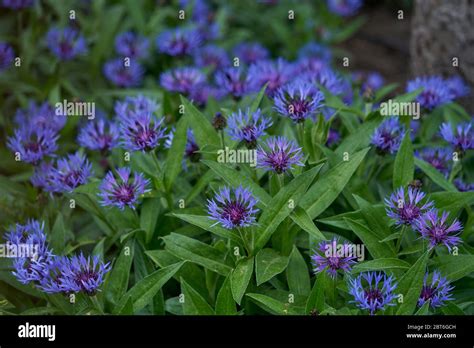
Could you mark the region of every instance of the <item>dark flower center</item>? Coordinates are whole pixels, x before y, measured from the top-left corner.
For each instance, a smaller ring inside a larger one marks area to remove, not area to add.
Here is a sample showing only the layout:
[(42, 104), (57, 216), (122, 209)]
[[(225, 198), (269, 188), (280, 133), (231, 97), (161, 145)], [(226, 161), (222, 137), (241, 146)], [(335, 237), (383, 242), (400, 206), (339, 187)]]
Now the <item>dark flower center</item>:
[(133, 188), (130, 184), (126, 183), (125, 183), (121, 185), (114, 191), (114, 195), (118, 201), (125, 203), (128, 203), (132, 201), (135, 197), (134, 189)]
[(81, 171), (77, 170), (67, 173), (62, 179), (63, 183), (70, 187), (75, 187), (80, 181), (81, 175)]
[(290, 115), (294, 115), (300, 121), (304, 119), (304, 115), (309, 111), (308, 102), (305, 100), (294, 100), (289, 104), (288, 108)]
[(68, 56), (72, 53), (73, 47), (70, 43), (64, 40), (59, 43), (59, 49), (61, 53), (62, 56)]
[(422, 291), (420, 297), (424, 300), (426, 301), (432, 298), (435, 294), (435, 288), (428, 286), (423, 286)]
[(376, 302), (380, 305), (383, 301), (383, 296), (380, 290), (376, 288), (372, 289), (368, 289), (364, 291), (364, 295), (367, 300), (370, 304), (372, 304)]
[(418, 206), (411, 204), (406, 204), (401, 208), (399, 208), (399, 215), (401, 220), (406, 224), (410, 224), (414, 220), (420, 216), (421, 210)]
[(223, 218), (228, 219), (235, 225), (240, 225), (243, 221), (246, 215), (248, 214), (247, 209), (241, 202), (233, 201), (232, 201), (225, 206), (224, 206), (222, 214)]
[(271, 165), (271, 166), (277, 174), (281, 174), (285, 172), (288, 167), (288, 164), (289, 160), (288, 156), (285, 152), (281, 151), (277, 152), (272, 152), (269, 156), (269, 161)]

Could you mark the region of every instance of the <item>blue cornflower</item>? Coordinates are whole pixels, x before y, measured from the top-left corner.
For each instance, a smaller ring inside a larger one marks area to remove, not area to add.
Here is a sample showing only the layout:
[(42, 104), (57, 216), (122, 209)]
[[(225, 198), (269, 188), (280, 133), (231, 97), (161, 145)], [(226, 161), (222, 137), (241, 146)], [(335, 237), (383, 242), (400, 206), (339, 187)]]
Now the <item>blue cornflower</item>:
[(407, 87), (407, 92), (411, 92), (421, 88), (423, 89), (421, 93), (416, 97), (416, 102), (420, 103), (421, 107), (426, 109), (431, 110), (441, 105), (452, 101), (452, 95), (445, 81), (441, 77), (435, 76), (430, 77), (419, 77), (415, 79), (408, 82)]
[(278, 174), (282, 174), (292, 169), (295, 165), (299, 166), (303, 166), (303, 161), (302, 163), (303, 156), (301, 148), (297, 147), (296, 143), (283, 137), (271, 137), (265, 142), (265, 146), (259, 145), (257, 151), (257, 167), (266, 169), (274, 172)]
[(314, 251), (311, 258), (315, 273), (319, 273), (325, 271), (333, 278), (336, 278), (338, 270), (342, 270), (344, 272), (349, 272), (353, 264), (355, 263), (356, 256), (352, 254), (350, 245), (345, 242), (341, 244), (336, 237), (331, 241), (324, 241), (320, 243), (318, 249)]
[(470, 128), (472, 128), (472, 123), (464, 123), (457, 125), (455, 132), (450, 123), (443, 123), (440, 127), (440, 132), (442, 137), (449, 143), (455, 147), (456, 151), (464, 152), (470, 149), (474, 149), (474, 131)]
[(446, 79), (445, 82), (447, 85), (452, 98), (453, 99), (461, 98), (467, 96), (470, 92), (470, 88), (460, 76), (453, 76), (453, 77)]
[(317, 59), (326, 63), (330, 62), (332, 58), (332, 54), (330, 49), (326, 45), (315, 42), (309, 42), (301, 47), (298, 51), (298, 58), (301, 59), (306, 58)]
[(253, 195), (251, 191), (240, 186), (235, 189), (231, 189), (228, 187), (224, 187), (216, 194), (214, 199), (208, 200), (208, 212), (210, 219), (217, 221), (216, 224), (220, 223), (224, 228), (231, 229), (238, 227), (247, 227), (256, 223), (256, 215), (259, 210), (255, 207), (258, 201)]
[(439, 271), (434, 271), (432, 276), (431, 283), (428, 282), (429, 273), (425, 273), (424, 281), (421, 293), (417, 303), (418, 307), (423, 306), (425, 302), (430, 301), (430, 307), (434, 308), (438, 308), (444, 306), (446, 301), (455, 300), (452, 296), (451, 292), (454, 288), (446, 278), (442, 277)]
[(13, 136), (8, 138), (7, 145), (15, 154), (19, 154), (20, 160), (27, 163), (36, 164), (40, 162), (44, 157), (52, 155), (57, 149), (57, 143), (58, 136), (57, 132), (49, 128), (40, 128), (33, 125), (25, 125), (16, 129)]
[(208, 83), (202, 83), (193, 87), (190, 91), (188, 97), (192, 102), (200, 106), (205, 106), (211, 97), (218, 100), (225, 96), (225, 91), (219, 89), (212, 85)]
[(371, 139), (371, 143), (376, 146), (377, 152), (383, 154), (388, 153), (393, 154), (398, 150), (402, 140), (405, 134), (405, 128), (403, 124), (402, 126), (397, 118), (391, 117), (383, 122), (374, 132)]
[(269, 55), (269, 51), (264, 47), (260, 44), (255, 42), (246, 42), (238, 44), (234, 47), (233, 52), (234, 56), (239, 58), (239, 60), (246, 64), (251, 64), (255, 63), (259, 61), (268, 59)]
[(416, 220), (424, 214), (434, 208), (434, 203), (431, 201), (420, 202), (426, 197), (425, 193), (415, 188), (410, 187), (406, 190), (402, 187), (401, 187), (393, 193), (389, 198), (385, 198), (386, 212), (387, 216), (394, 220), (396, 226), (409, 225), (416, 227)]
[(448, 176), (450, 172), (451, 163), (452, 159), (452, 151), (446, 148), (438, 147), (433, 148), (426, 148), (420, 152), (416, 152), (415, 155), (430, 164), (436, 169), (444, 175)]
[(146, 113), (154, 113), (158, 108), (158, 103), (153, 99), (140, 95), (136, 96), (128, 96), (122, 101), (116, 101), (114, 108), (115, 114), (119, 120), (125, 120), (130, 118), (137, 114)]
[(0, 71), (4, 70), (10, 66), (14, 60), (14, 52), (12, 47), (8, 44), (4, 42), (0, 42)]
[(146, 112), (136, 113), (131, 117), (127, 118), (122, 118), (120, 124), (120, 133), (121, 145), (124, 149), (132, 151), (142, 151), (144, 152), (153, 150), (159, 145), (159, 141), (165, 138), (165, 127), (163, 126), (164, 118), (160, 117), (155, 117), (152, 113)]
[(275, 110), (282, 115), (290, 118), (296, 123), (304, 122), (306, 118), (310, 117), (314, 118), (316, 114), (321, 108), (323, 106), (324, 96), (322, 92), (318, 90), (315, 86), (307, 82), (299, 80), (285, 85), (279, 89), (275, 95), (274, 100), (275, 105), (274, 106)]
[(166, 54), (173, 56), (180, 56), (192, 54), (202, 43), (204, 41), (199, 32), (196, 28), (177, 28), (162, 32), (156, 39), (156, 44), (159, 51)]
[(456, 178), (453, 183), (460, 192), (463, 192), (474, 191), (474, 183), (468, 183), (464, 182), (461, 178)]
[(43, 128), (48, 128), (54, 131), (58, 132), (65, 126), (67, 119), (64, 114), (58, 114), (56, 109), (51, 106), (48, 102), (38, 103), (38, 104), (31, 100), (27, 108), (22, 109), (18, 109), (15, 114), (14, 122), (20, 126), (27, 125), (27, 124), (33, 127)]
[(199, 161), (201, 157), (200, 150), (199, 146), (196, 141), (192, 129), (188, 129), (187, 132), (187, 140), (185, 148), (185, 158), (187, 158), (192, 162), (199, 162)]
[(300, 78), (309, 80), (314, 82), (319, 75), (324, 71), (329, 69), (328, 63), (321, 59), (316, 57), (302, 57), (296, 61), (295, 66), (295, 75), (300, 75)]
[(422, 238), (428, 240), (430, 249), (442, 244), (445, 245), (450, 252), (452, 247), (462, 242), (461, 238), (457, 236), (462, 229), (461, 223), (455, 218), (451, 224), (446, 223), (449, 213), (445, 211), (443, 211), (440, 217), (436, 209), (432, 209), (424, 214), (416, 220), (414, 228), (420, 233)]
[(32, 6), (33, 2), (33, 0), (3, 0), (2, 2), (2, 6), (14, 10), (19, 10)]
[(249, 93), (255, 92), (257, 89), (248, 72), (244, 68), (238, 67), (229, 67), (224, 69), (217, 71), (215, 75), (215, 82), (217, 87), (236, 98), (240, 98)]
[(116, 123), (103, 119), (98, 119), (97, 121), (88, 123), (79, 130), (78, 140), (79, 144), (84, 147), (94, 151), (100, 151), (103, 155), (118, 145), (119, 135), (119, 128)]
[(194, 21), (203, 22), (207, 22), (210, 14), (211, 14), (209, 6), (207, 2), (207, 0), (179, 0), (179, 4), (181, 8), (186, 9), (190, 7), (191, 7), (192, 11), (192, 17), (191, 17)]
[(250, 66), (248, 73), (256, 89), (260, 89), (267, 83), (266, 93), (269, 97), (273, 97), (277, 90), (289, 81), (293, 77), (294, 67), (284, 59), (280, 58), (275, 61), (266, 60), (264, 61), (259, 61)]
[(332, 128), (330, 128), (328, 132), (328, 137), (326, 142), (326, 146), (331, 146), (338, 143), (339, 142), (341, 137), (340, 133), (336, 130)]
[(135, 58), (136, 59), (147, 58), (149, 51), (149, 40), (146, 38), (133, 32), (130, 31), (122, 33), (115, 38), (115, 49), (117, 53), (123, 57)]
[(93, 173), (91, 164), (84, 155), (77, 152), (75, 154), (71, 154), (57, 160), (56, 166), (52, 170), (49, 177), (49, 182), (46, 186), (46, 190), (54, 192), (71, 192), (77, 187), (86, 183)]
[(42, 162), (37, 166), (35, 167), (33, 175), (30, 177), (30, 181), (34, 187), (40, 188), (46, 191), (50, 191), (50, 184), (52, 181), (52, 177), (54, 169), (54, 163), (50, 162)]
[(87, 52), (86, 41), (79, 31), (71, 27), (66, 27), (61, 29), (59, 28), (53, 28), (49, 30), (46, 36), (47, 45), (50, 50), (55, 56), (61, 60), (70, 60), (79, 55), (83, 55)]
[(102, 198), (101, 204), (104, 206), (115, 206), (122, 210), (128, 205), (131, 209), (135, 209), (138, 202), (138, 197), (151, 190), (147, 188), (151, 182), (149, 180), (144, 178), (143, 174), (136, 172), (131, 172), (130, 168), (126, 167), (116, 169), (117, 175), (116, 175), (110, 170), (106, 175), (99, 187), (100, 193), (97, 195)]
[(394, 300), (396, 296), (394, 292), (398, 284), (394, 280), (393, 276), (388, 276), (383, 272), (365, 272), (358, 275), (357, 277), (350, 280), (349, 288), (349, 292), (355, 299), (349, 302), (354, 304), (359, 308), (363, 310), (368, 310), (372, 316), (378, 311), (383, 311), (389, 306), (395, 306)]
[(250, 148), (255, 148), (258, 139), (265, 134), (265, 130), (269, 128), (272, 124), (272, 122), (270, 118), (263, 116), (260, 109), (257, 109), (253, 114), (248, 107), (246, 113), (239, 109), (238, 113), (232, 114), (228, 119), (228, 133), (231, 138), (236, 141), (243, 141)]
[(230, 65), (230, 60), (228, 56), (226, 51), (222, 48), (215, 45), (208, 45), (203, 47), (196, 51), (194, 55), (194, 59), (196, 66), (201, 68), (206, 67), (211, 67), (214, 69), (219, 69), (227, 67)]
[(132, 87), (139, 86), (142, 82), (143, 78), (144, 70), (140, 63), (133, 59), (127, 61), (123, 58), (114, 58), (114, 59), (107, 61), (104, 65), (103, 71), (106, 78), (117, 87)]
[(384, 83), (384, 79), (380, 73), (376, 72), (369, 72), (357, 71), (352, 74), (352, 78), (354, 82), (361, 85), (361, 94), (367, 93), (371, 93), (376, 91), (382, 87)]
[(342, 78), (339, 74), (335, 72), (330, 68), (324, 68), (317, 74), (313, 78), (312, 76), (312, 80), (326, 89), (332, 94), (337, 95), (342, 95), (346, 93), (348, 88), (348, 82)]
[(199, 69), (191, 67), (182, 67), (180, 68), (176, 68), (162, 73), (160, 79), (160, 83), (162, 87), (171, 92), (177, 92), (185, 94), (189, 94), (194, 89), (206, 82), (206, 77)]
[(362, 0), (327, 0), (327, 3), (329, 11), (340, 16), (347, 17), (355, 15), (360, 8), (364, 5)]

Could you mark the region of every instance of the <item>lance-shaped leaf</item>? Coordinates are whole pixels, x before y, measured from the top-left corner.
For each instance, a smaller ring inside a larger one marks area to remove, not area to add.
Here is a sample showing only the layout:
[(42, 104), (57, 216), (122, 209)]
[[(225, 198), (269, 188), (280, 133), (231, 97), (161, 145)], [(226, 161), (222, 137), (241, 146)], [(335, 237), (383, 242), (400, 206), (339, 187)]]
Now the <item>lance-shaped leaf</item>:
[(104, 290), (105, 297), (110, 303), (115, 304), (119, 300), (120, 300), (125, 293), (128, 285), (131, 266), (134, 258), (134, 239), (129, 239), (124, 246), (119, 255), (107, 280)]
[(239, 242), (240, 238), (231, 230), (227, 229), (215, 224), (215, 221), (211, 220), (208, 216), (195, 215), (185, 214), (177, 214), (175, 213), (172, 215), (184, 221), (203, 229), (216, 235), (224, 238), (228, 238), (235, 242)]
[(287, 279), (290, 292), (296, 295), (301, 295), (306, 296), (310, 293), (311, 289), (309, 273), (306, 263), (303, 257), (296, 246), (293, 246), (293, 249), (290, 255), (289, 260), (288, 266), (286, 270)]
[(268, 248), (259, 251), (256, 256), (256, 276), (257, 286), (269, 280), (286, 269), (289, 261), (289, 257), (282, 256), (272, 249)]
[(393, 188), (396, 189), (402, 186), (405, 186), (413, 180), (414, 170), (414, 163), (413, 148), (410, 137), (410, 133), (407, 131), (397, 153), (394, 164), (393, 179)]
[(177, 122), (176, 129), (173, 135), (173, 139), (171, 147), (168, 152), (167, 158), (165, 164), (164, 173), (165, 185), (167, 190), (170, 190), (175, 180), (178, 175), (182, 170), (182, 162), (186, 145), (187, 139), (187, 120), (184, 116)]
[(186, 315), (211, 315), (215, 314), (213, 309), (201, 295), (195, 290), (182, 278), (180, 282), (181, 284), (181, 291), (184, 296), (183, 309), (183, 313)]
[(220, 289), (216, 299), (215, 309), (216, 315), (237, 315), (236, 305), (232, 293), (231, 287), (230, 274), (225, 280)]
[(247, 288), (253, 273), (254, 263), (254, 257), (245, 259), (241, 259), (233, 271), (230, 279), (232, 294), (235, 301), (240, 305), (243, 296)]
[(293, 304), (280, 302), (280, 301), (266, 295), (254, 293), (250, 293), (245, 296), (250, 297), (253, 301), (265, 310), (272, 314), (281, 315), (296, 315), (303, 314), (304, 309)]
[(430, 164), (419, 158), (415, 158), (414, 163), (435, 183), (442, 188), (447, 191), (457, 192), (456, 186), (450, 182), (436, 169)]

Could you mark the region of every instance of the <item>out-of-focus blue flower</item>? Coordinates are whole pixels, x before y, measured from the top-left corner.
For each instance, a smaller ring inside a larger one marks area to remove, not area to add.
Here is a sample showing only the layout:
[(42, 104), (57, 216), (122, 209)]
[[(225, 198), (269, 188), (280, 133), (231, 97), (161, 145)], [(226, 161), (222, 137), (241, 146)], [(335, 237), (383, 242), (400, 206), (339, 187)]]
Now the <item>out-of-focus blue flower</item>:
[(371, 143), (376, 146), (378, 152), (383, 154), (388, 153), (392, 154), (397, 151), (405, 134), (405, 127), (399, 123), (398, 118), (391, 117), (383, 122), (375, 131), (372, 136)]
[(248, 75), (257, 89), (261, 88), (267, 83), (266, 93), (269, 97), (273, 97), (277, 90), (289, 81), (293, 77), (294, 67), (289, 63), (281, 58), (280, 58), (275, 61), (271, 61), (267, 60), (263, 61), (259, 61), (250, 66)]
[(264, 146), (259, 145), (257, 151), (257, 167), (272, 171), (278, 174), (282, 174), (290, 170), (295, 166), (302, 166), (304, 165), (302, 161), (303, 155), (301, 150), (294, 141), (290, 141), (283, 137), (271, 137), (266, 141)]
[(255, 63), (259, 61), (268, 59), (269, 55), (269, 51), (264, 47), (260, 44), (255, 42), (246, 42), (238, 44), (234, 47), (233, 52), (234, 56), (239, 58), (239, 60), (246, 64), (251, 64)]
[(451, 252), (451, 247), (455, 246), (462, 242), (461, 238), (457, 236), (462, 229), (461, 223), (455, 218), (451, 224), (447, 223), (447, 219), (450, 213), (443, 211), (440, 217), (436, 209), (432, 209), (424, 214), (416, 220), (415, 229), (421, 234), (422, 238), (428, 241), (430, 249), (442, 244), (445, 245)]
[(257, 89), (254, 82), (249, 74), (244, 68), (238, 67), (229, 67), (222, 70), (217, 71), (215, 75), (215, 82), (218, 88), (221, 88), (222, 90), (236, 98), (240, 98), (245, 95), (249, 93), (255, 92)]
[(206, 77), (199, 69), (191, 67), (182, 67), (180, 68), (176, 68), (162, 73), (160, 79), (160, 83), (162, 87), (171, 92), (177, 92), (187, 94), (191, 93), (192, 90), (206, 81)]
[(453, 77), (446, 79), (445, 82), (446, 83), (451, 94), (452, 99), (462, 98), (463, 97), (467, 96), (470, 92), (470, 88), (460, 76), (453, 76)]
[(306, 58), (319, 59), (325, 63), (329, 63), (332, 58), (332, 54), (330, 49), (325, 45), (319, 43), (313, 42), (309, 42), (301, 47), (298, 51), (298, 58), (303, 59), (301, 58)]
[(396, 282), (394, 280), (393, 276), (388, 276), (383, 272), (365, 272), (359, 274), (357, 277), (350, 280), (349, 289), (349, 293), (355, 298), (350, 302), (355, 304), (360, 309), (369, 311), (372, 316), (378, 311), (383, 311), (389, 306), (395, 306), (394, 300), (396, 296), (394, 292), (397, 286)]
[(8, 44), (4, 42), (0, 42), (0, 71), (4, 70), (10, 66), (14, 60), (14, 52), (12, 47)]
[(200, 150), (199, 146), (196, 141), (192, 129), (188, 129), (187, 132), (187, 140), (185, 148), (185, 158), (187, 158), (192, 162), (199, 162), (201, 155), (199, 152)]
[(238, 113), (232, 114), (228, 119), (228, 133), (231, 138), (236, 141), (241, 141), (246, 143), (247, 147), (251, 148), (255, 148), (258, 139), (265, 134), (265, 130), (271, 126), (272, 122), (270, 118), (263, 116), (260, 109), (257, 109), (253, 114), (248, 107), (246, 113), (239, 109)]
[(8, 138), (7, 145), (10, 150), (20, 155), (20, 160), (32, 164), (38, 164), (44, 157), (52, 155), (57, 149), (57, 141), (58, 137), (57, 132), (49, 128), (44, 128), (36, 127), (33, 125), (26, 125), (16, 129), (13, 136)]
[(235, 189), (231, 189), (228, 187), (224, 187), (216, 194), (214, 199), (208, 200), (208, 212), (210, 219), (217, 221), (216, 224), (219, 223), (225, 228), (230, 229), (241, 227), (247, 227), (256, 223), (256, 215), (259, 210), (255, 207), (258, 201), (253, 195), (251, 191), (240, 186)]
[(206, 45), (195, 52), (194, 57), (194, 61), (197, 67), (211, 67), (214, 69), (219, 69), (227, 67), (230, 65), (230, 60), (226, 51), (222, 48), (215, 45)]
[(354, 82), (361, 85), (361, 90), (362, 94), (369, 92), (374, 92), (381, 88), (384, 84), (384, 79), (380, 73), (376, 72), (369, 72), (357, 71), (352, 74), (352, 78)]
[[(331, 241), (324, 241), (320, 243), (318, 249), (315, 250), (311, 258), (315, 273), (319, 273), (325, 271), (333, 278), (336, 278), (339, 269), (345, 272), (349, 272), (353, 264), (355, 263), (356, 256), (351, 254), (351, 247), (347, 242), (340, 243), (336, 237)], [(337, 253), (340, 249), (343, 255)]]
[(50, 191), (55, 192), (71, 192), (77, 187), (86, 183), (93, 173), (91, 163), (87, 160), (86, 156), (77, 152), (77, 153), (69, 155), (63, 158), (58, 159), (56, 165), (52, 170), (50, 177), (50, 181), (46, 188)]
[(419, 77), (415, 79), (408, 82), (407, 87), (407, 92), (411, 92), (421, 88), (423, 89), (421, 93), (416, 97), (416, 102), (420, 103), (421, 107), (426, 109), (431, 110), (441, 105), (452, 101), (452, 95), (445, 81), (441, 77), (435, 76), (430, 77)]
[(127, 150), (134, 151), (150, 151), (154, 149), (159, 145), (159, 141), (165, 138), (165, 127), (163, 127), (164, 118), (159, 118), (150, 113), (141, 112), (143, 113), (135, 113), (132, 117), (126, 118), (122, 118), (120, 124), (120, 130), (121, 146)]
[(48, 128), (54, 131), (59, 132), (64, 126), (66, 124), (67, 118), (64, 114), (58, 114), (57, 112), (48, 102), (38, 103), (31, 101), (26, 109), (19, 109), (16, 111), (14, 120), (20, 127), (25, 125), (29, 125), (33, 127), (43, 128)]
[(167, 54), (173, 56), (177, 56), (190, 55), (202, 44), (203, 40), (199, 32), (196, 28), (174, 28), (176, 29), (167, 30), (161, 33), (156, 39), (156, 44), (159, 52)]
[(328, 63), (323, 60), (319, 58), (309, 57), (302, 57), (296, 61), (294, 69), (296, 74), (301, 76), (300, 78), (309, 80), (310, 81), (315, 81), (318, 75), (324, 70), (329, 69)]
[(417, 305), (421, 307), (428, 301), (430, 301), (430, 307), (434, 308), (438, 308), (444, 306), (446, 301), (455, 300), (452, 296), (451, 292), (454, 288), (446, 278), (442, 277), (439, 271), (434, 271), (432, 275), (431, 283), (428, 282), (429, 274), (427, 273), (425, 274), (424, 281), (422, 289)]
[(84, 55), (87, 51), (86, 41), (79, 31), (73, 28), (69, 27), (61, 28), (53, 28), (49, 30), (46, 36), (47, 45), (50, 50), (55, 56), (61, 60), (70, 60), (79, 55)]
[(135, 60), (131, 59), (126, 61), (126, 58), (114, 58), (114, 59), (107, 61), (104, 66), (103, 71), (106, 78), (117, 87), (133, 87), (141, 85), (143, 77), (144, 70), (140, 63)]
[(13, 10), (19, 10), (32, 6), (33, 2), (33, 0), (3, 0), (2, 2), (2, 6), (6, 8), (9, 8)]
[(361, 0), (327, 0), (328, 10), (333, 13), (343, 17), (347, 17), (355, 15), (362, 6), (364, 2)]
[(49, 191), (50, 185), (52, 178), (54, 166), (53, 162), (41, 162), (40, 165), (36, 166), (33, 174), (30, 178), (30, 181), (34, 187), (40, 188)]
[(454, 180), (454, 184), (459, 191), (463, 192), (474, 191), (474, 183), (468, 183), (464, 182), (461, 178), (458, 178)]
[(148, 57), (149, 51), (149, 40), (146, 38), (133, 32), (130, 31), (119, 34), (116, 38), (115, 41), (115, 49), (118, 54), (124, 57), (139, 59)]
[(143, 174), (136, 172), (131, 173), (130, 168), (124, 167), (116, 170), (116, 175), (111, 171), (108, 172), (99, 187), (100, 193), (97, 195), (102, 198), (101, 203), (104, 206), (115, 206), (122, 210), (128, 205), (131, 209), (135, 209), (138, 202), (139, 197), (145, 193), (151, 191), (148, 188), (150, 181), (144, 178)]
[(133, 117), (137, 114), (148, 113), (152, 114), (158, 109), (158, 105), (156, 101), (150, 98), (146, 97), (142, 95), (138, 95), (133, 97), (128, 95), (123, 101), (117, 101), (115, 104), (114, 109), (116, 117), (120, 120), (125, 120), (129, 118)]
[(80, 129), (78, 137), (78, 141), (80, 145), (91, 150), (95, 151), (99, 151), (104, 154), (108, 152), (112, 149), (118, 145), (119, 135), (119, 129), (117, 125), (113, 122), (102, 119), (98, 119), (97, 121), (88, 123)]
[(306, 118), (311, 117), (314, 119), (317, 112), (322, 108), (324, 100), (324, 96), (322, 92), (318, 90), (315, 86), (305, 81), (297, 80), (295, 82), (289, 83), (279, 89), (274, 98), (274, 107), (276, 111), (282, 115), (290, 118), (296, 123), (304, 122)]
[(452, 151), (446, 148), (438, 147), (433, 148), (426, 148), (419, 152), (415, 152), (415, 155), (433, 166), (433, 167), (446, 176), (448, 176), (450, 171), (452, 158)]
[(434, 203), (431, 201), (420, 202), (425, 198), (425, 193), (417, 189), (410, 187), (406, 190), (402, 187), (401, 187), (393, 193), (389, 198), (385, 198), (386, 212), (389, 217), (394, 220), (396, 226), (409, 225), (416, 227), (416, 220), (434, 207)]
[(456, 149), (456, 151), (464, 152), (470, 149), (474, 149), (474, 131), (470, 128), (472, 128), (472, 123), (463, 123), (458, 125), (454, 131), (450, 123), (443, 123), (440, 127), (440, 132), (442, 137)]
[(331, 146), (338, 143), (339, 142), (341, 137), (339, 132), (336, 130), (332, 128), (330, 128), (328, 134), (328, 138), (326, 142), (326, 145), (330, 147)]
[(211, 97), (217, 100), (219, 100), (226, 95), (225, 91), (219, 89), (212, 85), (208, 83), (201, 83), (192, 88), (189, 93), (188, 98), (193, 102), (200, 106), (205, 106)]

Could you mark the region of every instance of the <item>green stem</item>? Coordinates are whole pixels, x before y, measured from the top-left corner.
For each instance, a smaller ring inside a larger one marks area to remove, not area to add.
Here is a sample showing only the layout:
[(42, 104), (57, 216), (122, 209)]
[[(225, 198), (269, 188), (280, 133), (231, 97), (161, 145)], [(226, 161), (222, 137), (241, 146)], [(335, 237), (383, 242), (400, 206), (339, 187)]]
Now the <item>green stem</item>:
[(403, 225), (401, 230), (400, 235), (397, 241), (396, 247), (396, 251), (398, 255), (398, 253), (400, 249), (401, 244), (407, 228), (405, 225)]
[(297, 130), (299, 143), (302, 148), (304, 145), (304, 123), (297, 123)]
[(89, 296), (89, 300), (90, 299), (93, 306), (100, 314), (105, 314), (99, 301), (98, 300), (96, 295), (92, 296)]
[(248, 256), (250, 253), (250, 248), (248, 246), (247, 241), (241, 228), (237, 228), (238, 231), (244, 247)]
[(221, 147), (223, 149), (225, 149), (225, 144), (224, 131), (222, 130), (219, 131), (220, 135)]

